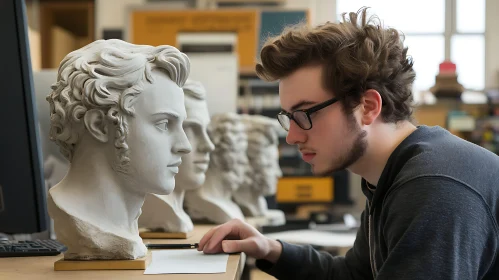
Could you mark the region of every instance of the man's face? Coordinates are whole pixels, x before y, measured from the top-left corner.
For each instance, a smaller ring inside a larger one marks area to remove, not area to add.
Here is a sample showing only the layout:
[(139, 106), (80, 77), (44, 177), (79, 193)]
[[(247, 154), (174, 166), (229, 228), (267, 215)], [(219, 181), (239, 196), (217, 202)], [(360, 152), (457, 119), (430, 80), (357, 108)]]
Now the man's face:
[[(297, 144), (303, 159), (312, 166), (312, 170), (315, 174), (324, 175), (347, 168), (358, 160), (365, 152), (367, 145), (365, 137), (366, 133), (361, 130), (354, 115), (346, 116), (339, 101), (310, 115), (313, 127), (309, 130), (302, 129), (292, 120), (286, 140), (290, 144)], [(279, 91), (282, 109), (288, 112), (300, 109), (307, 109), (332, 98), (332, 94), (322, 87), (322, 66), (307, 66), (299, 69), (287, 77), (280, 80)]]
[(176, 188), (181, 188), (185, 190), (195, 189), (202, 186), (205, 180), (205, 173), (208, 167), (210, 157), (210, 153), (214, 150), (214, 146), (207, 133), (207, 128), (210, 122), (210, 118), (206, 102), (204, 101), (194, 99), (186, 96), (185, 99), (185, 106), (187, 113), (187, 118), (182, 125), (192, 147), (192, 152), (182, 157), (182, 163), (180, 167)]
[(138, 97), (133, 106), (135, 112), (134, 116), (126, 116), (128, 124), (127, 142), (129, 146), (130, 156), (130, 168), (129, 173), (135, 191), (143, 193), (170, 194), (176, 185), (174, 177), (179, 171), (179, 166), (181, 162), (181, 157), (191, 151), (191, 146), (182, 127), (183, 122), (186, 117), (186, 111), (184, 105), (184, 91), (174, 83), (164, 72), (154, 70), (152, 74), (154, 80), (154, 84), (146, 83), (143, 91)]

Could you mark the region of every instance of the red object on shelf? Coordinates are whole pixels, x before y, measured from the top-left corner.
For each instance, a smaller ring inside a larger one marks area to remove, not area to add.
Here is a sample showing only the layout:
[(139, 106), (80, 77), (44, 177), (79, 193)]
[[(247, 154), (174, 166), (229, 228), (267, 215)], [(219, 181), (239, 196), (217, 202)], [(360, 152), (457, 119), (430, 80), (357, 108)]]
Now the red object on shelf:
[(456, 64), (453, 63), (449, 61), (445, 61), (441, 63), (440, 62), (439, 68), (439, 72), (440, 74), (445, 73), (455, 73), (456, 71)]

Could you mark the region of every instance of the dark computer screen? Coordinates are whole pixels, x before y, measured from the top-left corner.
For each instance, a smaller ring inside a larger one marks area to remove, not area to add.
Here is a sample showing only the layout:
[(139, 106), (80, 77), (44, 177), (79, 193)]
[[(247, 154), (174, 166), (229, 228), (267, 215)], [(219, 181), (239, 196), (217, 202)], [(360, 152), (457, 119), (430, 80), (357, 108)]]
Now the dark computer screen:
[(2, 162), (0, 170), (0, 232), (11, 234), (20, 233), (34, 233), (46, 230), (48, 222), (41, 159), (40, 143), (37, 128), (36, 109), (34, 99), (31, 64), (27, 28), (26, 8), (23, 0), (0, 0), (0, 33), (2, 37), (0, 44), (1, 63), (0, 68), (0, 161)]

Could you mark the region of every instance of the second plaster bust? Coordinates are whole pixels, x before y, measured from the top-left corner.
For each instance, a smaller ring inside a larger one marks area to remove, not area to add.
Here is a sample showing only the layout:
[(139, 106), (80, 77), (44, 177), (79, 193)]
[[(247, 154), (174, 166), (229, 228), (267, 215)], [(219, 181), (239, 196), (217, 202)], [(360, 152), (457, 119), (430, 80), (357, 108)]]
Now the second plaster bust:
[(176, 185), (172, 194), (166, 195), (148, 194), (142, 209), (142, 214), (139, 220), (139, 227), (144, 227), (152, 230), (177, 233), (186, 233), (193, 230), (193, 224), (191, 219), (183, 209), (184, 196), (186, 191), (199, 189), (205, 183), (205, 172), (207, 171), (210, 159), (210, 153), (214, 150), (214, 146), (209, 137), (207, 131), (208, 124), (210, 123), (210, 118), (206, 101), (206, 93), (205, 89), (199, 81), (187, 80), (183, 88), (185, 95), (185, 106), (187, 114), (187, 118), (184, 122), (183, 127), (190, 142), (192, 147), (192, 152), (182, 157), (182, 163), (179, 168), (179, 173), (176, 177)]
[(53, 218), (57, 238), (69, 248), (64, 259), (135, 259), (145, 256), (147, 250), (139, 236), (137, 220), (141, 213), (141, 207), (147, 193), (169, 194), (173, 191), (181, 157), (191, 151), (191, 147), (182, 127), (186, 114), (182, 88), (189, 74), (190, 64), (188, 57), (172, 46), (154, 46), (135, 45), (119, 40), (98, 40), (67, 55), (60, 65), (56, 83), (52, 86), (53, 90), (47, 98), (50, 104), (51, 124), (50, 136), (59, 146), (63, 154), (70, 162), (69, 171), (62, 181), (49, 190), (48, 200), (49, 214)]
[(199, 189), (186, 192), (185, 203), (188, 212), (192, 219), (199, 220), (207, 220), (216, 223), (223, 223), (235, 218), (244, 219), (244, 217), (239, 206), (232, 201), (232, 195), (234, 191), (238, 189), (242, 182), (248, 164), (248, 160), (246, 155), (247, 143), (247, 138), (244, 125), (239, 115), (232, 113), (226, 113), (222, 114), (218, 114), (212, 117), (208, 130), (211, 139), (215, 146), (215, 150), (211, 153), (210, 162), (206, 175), (206, 179), (204, 185)]

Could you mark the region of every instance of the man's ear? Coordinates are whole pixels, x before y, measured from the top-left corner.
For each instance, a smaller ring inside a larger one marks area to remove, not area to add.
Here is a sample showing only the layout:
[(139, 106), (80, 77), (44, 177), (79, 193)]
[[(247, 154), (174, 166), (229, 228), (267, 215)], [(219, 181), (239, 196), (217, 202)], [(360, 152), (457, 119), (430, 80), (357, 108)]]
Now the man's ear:
[(103, 143), (107, 142), (109, 137), (108, 134), (108, 123), (105, 115), (101, 110), (95, 109), (91, 109), (85, 113), (84, 120), (85, 127), (90, 134), (98, 141)]
[(361, 100), (362, 112), (361, 120), (363, 124), (368, 125), (372, 124), (381, 113), (382, 105), (382, 99), (378, 91), (372, 89), (368, 89), (364, 94)]

